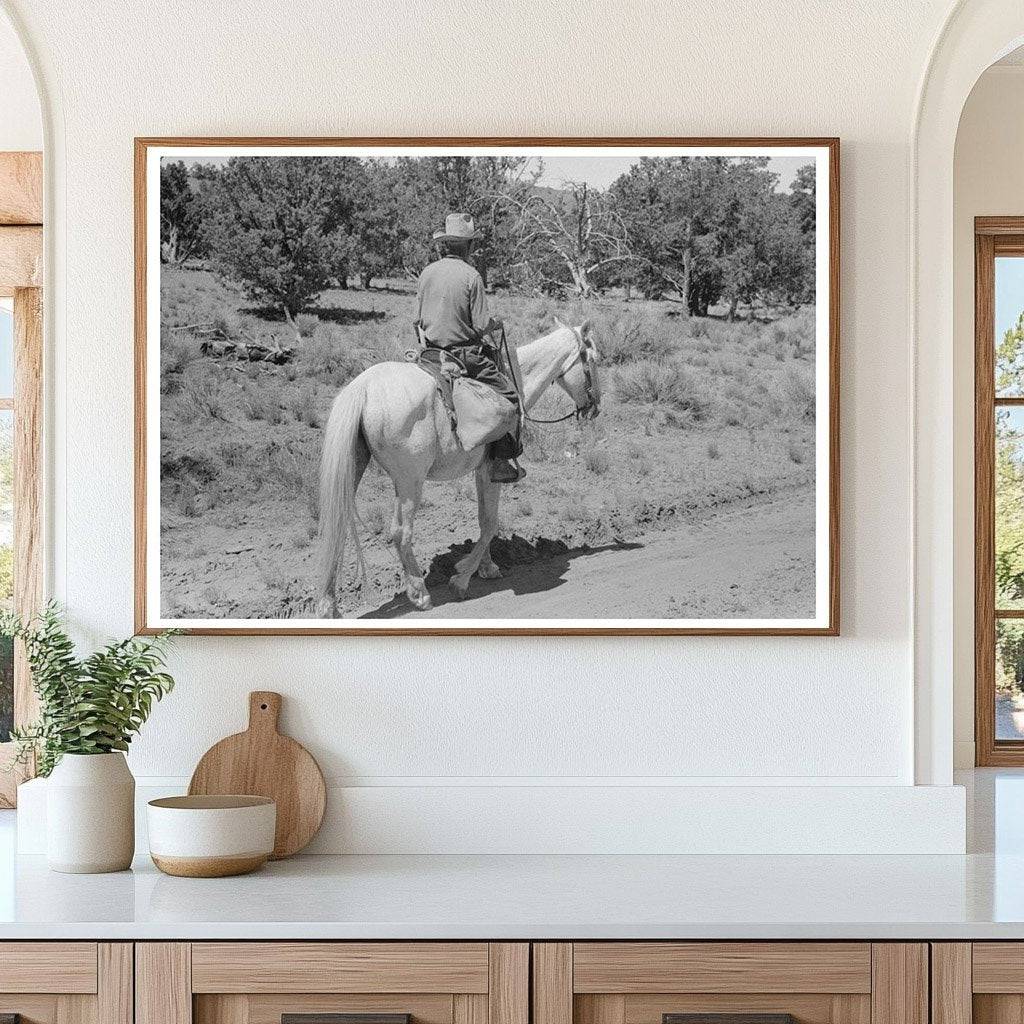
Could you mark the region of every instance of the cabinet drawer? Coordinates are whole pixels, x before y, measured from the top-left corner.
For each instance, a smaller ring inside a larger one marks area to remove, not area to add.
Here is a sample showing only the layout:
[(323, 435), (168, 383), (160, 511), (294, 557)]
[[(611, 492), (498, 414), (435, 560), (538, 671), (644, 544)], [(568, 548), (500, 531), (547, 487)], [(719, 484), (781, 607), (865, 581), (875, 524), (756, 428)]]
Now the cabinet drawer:
[(192, 945), (192, 987), (194, 993), (487, 993), (488, 985), (489, 952), (487, 943), (197, 943)]
[(408, 1015), (409, 1024), (529, 1024), (529, 946), (525, 943), (440, 942), (204, 942), (200, 943), (141, 943), (136, 946), (137, 1024), (281, 1024), (284, 1016), (308, 1017), (311, 1023), (327, 1015)]
[[(928, 1024), (928, 949), (923, 943), (803, 942), (589, 942), (585, 943), (538, 943), (533, 946), (533, 994), (534, 1024), (664, 1024), (671, 1015), (696, 1015), (684, 1024), (896, 1024)], [(698, 1020), (714, 1014), (715, 1022)]]
[(10, 1015), (19, 1018), (23, 1024), (132, 1024), (133, 949), (129, 943), (51, 942), (0, 942), (0, 1018)]
[(871, 948), (869, 943), (577, 943), (574, 947), (573, 979), (575, 993), (657, 993), (662, 992), (705, 993), (869, 993), (871, 989)]
[(96, 943), (82, 942), (0, 942), (0, 993), (50, 993), (93, 994), (97, 992), (98, 969), (98, 951)]

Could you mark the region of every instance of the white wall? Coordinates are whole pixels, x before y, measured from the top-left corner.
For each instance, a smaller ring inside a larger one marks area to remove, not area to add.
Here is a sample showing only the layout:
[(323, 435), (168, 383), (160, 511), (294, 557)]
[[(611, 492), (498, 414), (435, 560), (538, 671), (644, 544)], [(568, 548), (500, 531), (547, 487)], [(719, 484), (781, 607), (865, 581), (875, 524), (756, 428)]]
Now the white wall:
[(993, 66), (981, 76), (966, 103), (957, 135), (954, 168), (955, 324), (954, 347), (955, 430), (954, 469), (956, 512), (955, 525), (954, 660), (955, 747), (957, 767), (968, 767), (974, 764), (974, 486), (974, 217), (988, 215), (1024, 215), (1024, 65)]
[(26, 31), (52, 108), (49, 277), (51, 342), (52, 586), (84, 633), (99, 637), (132, 628), (132, 137), (136, 135), (554, 134), (837, 135), (842, 137), (843, 636), (838, 639), (182, 639), (173, 663), (180, 686), (133, 749), (132, 766), (142, 776), (179, 779), (211, 741), (240, 725), (247, 690), (273, 687), (287, 694), (286, 726), (310, 746), (335, 784), (401, 790), (425, 785), (425, 804), (465, 787), (618, 783), (715, 785), (904, 786), (913, 782), (913, 675), (911, 661), (911, 351), (906, 329), (910, 289), (908, 160), (915, 93), (947, 0), (923, 0), (913, 5), (719, 0), (712, 11), (665, 0), (628, 5), (510, 2), (488, 10), (407, 0), (337, 4), (277, 0), (144, 6), (121, 0), (55, 6), (4, 0)]

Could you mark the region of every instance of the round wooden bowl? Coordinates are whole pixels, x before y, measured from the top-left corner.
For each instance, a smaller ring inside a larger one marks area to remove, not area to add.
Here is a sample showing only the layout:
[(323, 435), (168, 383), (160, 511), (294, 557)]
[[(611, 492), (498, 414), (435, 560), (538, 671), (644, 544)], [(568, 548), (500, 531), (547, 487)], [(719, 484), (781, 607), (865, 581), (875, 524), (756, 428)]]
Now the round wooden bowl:
[(262, 866), (270, 856), (274, 847), (276, 820), (275, 801), (265, 797), (241, 795), (197, 795), (162, 798), (150, 801), (147, 810), (150, 852), (154, 864), (162, 871), (170, 875), (195, 878), (232, 876), (248, 873)]

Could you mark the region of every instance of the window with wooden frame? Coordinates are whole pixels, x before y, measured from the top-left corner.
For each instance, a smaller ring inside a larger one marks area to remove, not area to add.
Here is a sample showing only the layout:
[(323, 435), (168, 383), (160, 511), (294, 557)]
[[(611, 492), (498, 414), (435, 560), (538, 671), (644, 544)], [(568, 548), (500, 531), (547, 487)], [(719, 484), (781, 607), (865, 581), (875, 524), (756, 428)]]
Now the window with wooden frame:
[[(42, 590), (41, 523), (42, 318), (42, 158), (40, 153), (4, 153), (0, 153), (0, 605), (14, 608), (22, 617), (31, 615), (40, 607)], [(30, 722), (36, 710), (23, 650), (0, 640), (0, 807), (15, 805), (17, 784), (31, 771), (28, 767), (13, 768), (14, 747), (9, 741), (11, 727)]]

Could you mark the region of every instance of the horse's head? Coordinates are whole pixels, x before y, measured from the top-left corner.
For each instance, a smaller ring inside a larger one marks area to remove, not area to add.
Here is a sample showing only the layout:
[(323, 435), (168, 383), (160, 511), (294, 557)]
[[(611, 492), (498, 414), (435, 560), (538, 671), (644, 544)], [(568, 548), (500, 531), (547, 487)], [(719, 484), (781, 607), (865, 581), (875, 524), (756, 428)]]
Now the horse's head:
[(576, 404), (577, 415), (588, 419), (596, 416), (600, 410), (601, 391), (598, 370), (600, 356), (592, 337), (592, 329), (588, 319), (574, 328), (557, 321), (561, 327), (572, 332), (576, 343), (575, 349), (566, 363), (566, 367), (557, 378), (557, 382)]

